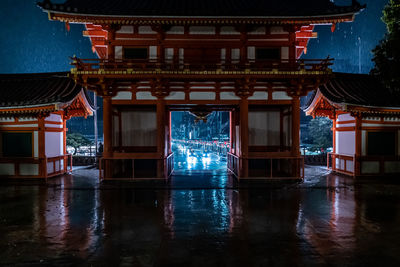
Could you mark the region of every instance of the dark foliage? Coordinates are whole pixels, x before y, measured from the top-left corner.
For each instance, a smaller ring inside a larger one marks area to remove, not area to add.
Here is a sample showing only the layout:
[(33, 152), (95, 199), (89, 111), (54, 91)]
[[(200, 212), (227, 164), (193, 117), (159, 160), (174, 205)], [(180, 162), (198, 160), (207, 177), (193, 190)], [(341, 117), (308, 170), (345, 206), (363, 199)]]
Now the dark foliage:
[(377, 76), (383, 83), (385, 87), (392, 91), (400, 91), (400, 0), (390, 0), (388, 4), (384, 9), (382, 19), (387, 26), (387, 33), (385, 37), (373, 51), (374, 55), (373, 59), (375, 66), (371, 73), (372, 74)]

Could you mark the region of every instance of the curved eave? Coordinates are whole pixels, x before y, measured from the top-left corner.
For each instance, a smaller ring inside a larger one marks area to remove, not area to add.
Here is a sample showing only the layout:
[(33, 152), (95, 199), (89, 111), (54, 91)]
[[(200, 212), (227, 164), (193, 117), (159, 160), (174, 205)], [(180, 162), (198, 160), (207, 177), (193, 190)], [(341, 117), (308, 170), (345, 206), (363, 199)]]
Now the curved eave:
[(20, 116), (27, 115), (34, 116), (43, 113), (49, 113), (54, 112), (59, 110), (59, 104), (61, 103), (50, 103), (52, 104), (39, 105), (21, 106), (1, 107), (0, 108), (0, 116)]
[(107, 15), (87, 14), (69, 13), (43, 9), (43, 11), (47, 12), (50, 20), (55, 20), (63, 22), (76, 23), (90, 23), (97, 24), (108, 23), (129, 25), (132, 24), (171, 24), (175, 25), (198, 24), (314, 24), (319, 25), (353, 21), (356, 14), (360, 12), (362, 8), (351, 12), (335, 14), (308, 16), (192, 16), (188, 17), (180, 16), (152, 16), (130, 15)]
[(342, 103), (344, 104), (341, 104), (343, 112), (344, 111), (354, 113), (376, 115), (391, 115), (400, 116), (400, 107), (383, 107), (371, 106), (357, 105)]

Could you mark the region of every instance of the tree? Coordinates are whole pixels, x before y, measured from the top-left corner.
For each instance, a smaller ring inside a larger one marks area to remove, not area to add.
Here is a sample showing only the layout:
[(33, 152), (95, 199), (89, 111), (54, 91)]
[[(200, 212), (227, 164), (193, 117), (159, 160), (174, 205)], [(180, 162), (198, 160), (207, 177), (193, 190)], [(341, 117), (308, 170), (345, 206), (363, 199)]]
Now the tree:
[(67, 133), (67, 146), (70, 146), (74, 148), (74, 152), (73, 155), (77, 155), (76, 154), (78, 150), (81, 146), (88, 146), (93, 144), (93, 142), (84, 136), (80, 133)]
[(387, 33), (384, 38), (373, 51), (374, 55), (373, 60), (376, 66), (371, 70), (371, 74), (377, 76), (382, 81), (383, 85), (391, 91), (400, 91), (400, 0), (390, 0), (383, 10), (383, 15), (382, 19), (387, 27)]
[(332, 132), (331, 130), (332, 126), (332, 122), (330, 119), (323, 117), (317, 117), (309, 122), (308, 126), (308, 130), (311, 138), (312, 140), (314, 150), (315, 149), (321, 149), (321, 148), (325, 149), (332, 146)]

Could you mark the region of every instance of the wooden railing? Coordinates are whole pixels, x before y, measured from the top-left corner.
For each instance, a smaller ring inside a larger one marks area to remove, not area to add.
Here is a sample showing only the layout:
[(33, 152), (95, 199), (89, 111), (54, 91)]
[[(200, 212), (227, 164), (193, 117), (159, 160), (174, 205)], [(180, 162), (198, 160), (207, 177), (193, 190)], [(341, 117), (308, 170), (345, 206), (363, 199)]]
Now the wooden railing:
[(146, 60), (110, 59), (81, 59), (74, 57), (71, 64), (75, 66), (78, 71), (116, 70), (149, 71), (159, 70), (160, 71), (225, 71), (297, 71), (327, 71), (329, 66), (333, 64), (333, 59), (330, 58), (322, 59), (278, 60), (250, 60), (245, 62), (219, 61), (214, 61), (204, 60), (200, 61), (180, 60), (176, 61), (172, 60), (168, 60), (150, 59)]
[(239, 177), (240, 173), (239, 157), (229, 152), (227, 154), (227, 166), (228, 170), (232, 172), (236, 177)]
[[(46, 173), (46, 177), (50, 177), (62, 174), (66, 172), (72, 172), (72, 155), (70, 154), (66, 154), (60, 156), (45, 158)], [(60, 163), (63, 162), (63, 164)], [(51, 166), (51, 168), (48, 167)]]
[[(236, 177), (241, 178), (252, 178), (275, 179), (304, 179), (304, 157), (268, 157), (246, 158), (248, 159), (241, 158), (231, 153), (227, 153), (227, 162), (228, 170), (233, 173)], [(248, 177), (241, 177), (241, 170), (244, 159), (248, 161), (249, 171)], [(249, 164), (252, 160), (260, 163), (257, 169), (252, 169), (251, 164)]]
[[(173, 156), (169, 155), (171, 156), (161, 159), (157, 157), (147, 156), (134, 157), (126, 156), (128, 157), (106, 158), (104, 157), (99, 159), (99, 179), (102, 180), (110, 179), (113, 180), (131, 180), (138, 179), (142, 180), (151, 179), (164, 179), (167, 177), (159, 177), (160, 175), (159, 164), (167, 164), (168, 159), (172, 165), (169, 166), (172, 168), (173, 164), (170, 160), (173, 160)], [(161, 169), (161, 175), (165, 176), (166, 172), (173, 171), (166, 166), (163, 172)]]
[(72, 171), (72, 155), (68, 154), (60, 155), (61, 156), (51, 157), (38, 158), (28, 157), (14, 157), (0, 158), (0, 164), (10, 164), (14, 169), (7, 175), (3, 175), (1, 176), (14, 177), (23, 177), (42, 178), (46, 178), (54, 176), (63, 174)]
[[(331, 152), (330, 151), (327, 155), (327, 168), (333, 171), (349, 175), (354, 175), (355, 167), (355, 158), (354, 156), (346, 155), (342, 155)], [(352, 168), (348, 168), (349, 164), (351, 164)], [(338, 160), (338, 164), (336, 164), (337, 159)]]
[[(290, 157), (286, 156), (284, 157), (252, 158), (247, 159), (250, 160), (265, 160), (265, 167), (264, 171), (265, 175), (261, 176), (261, 178), (278, 179), (299, 179), (304, 180), (304, 157)], [(251, 168), (249, 163), (249, 177), (258, 176), (256, 175), (251, 175)]]

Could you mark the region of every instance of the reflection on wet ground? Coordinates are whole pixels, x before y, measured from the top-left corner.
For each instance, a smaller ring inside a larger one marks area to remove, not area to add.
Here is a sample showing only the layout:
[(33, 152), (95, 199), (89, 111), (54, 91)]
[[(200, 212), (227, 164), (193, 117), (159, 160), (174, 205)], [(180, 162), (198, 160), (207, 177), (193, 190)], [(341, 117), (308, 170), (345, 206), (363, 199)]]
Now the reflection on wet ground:
[(98, 183), (96, 169), (76, 170), (72, 176), (65, 176), (51, 180), (48, 184), (29, 185), (3, 184), (0, 189), (0, 265), (20, 266), (49, 265), (73, 266), (80, 265), (107, 266), (308, 266), (322, 265), (339, 266), (400, 266), (400, 186), (391, 182), (372, 181), (356, 182), (351, 178), (330, 174), (320, 167), (308, 167), (304, 184), (276, 187), (260, 186), (238, 187), (232, 178), (223, 173), (193, 173), (189, 180), (184, 172), (172, 178), (170, 184), (153, 189), (138, 187), (134, 184), (123, 186), (102, 186)]

